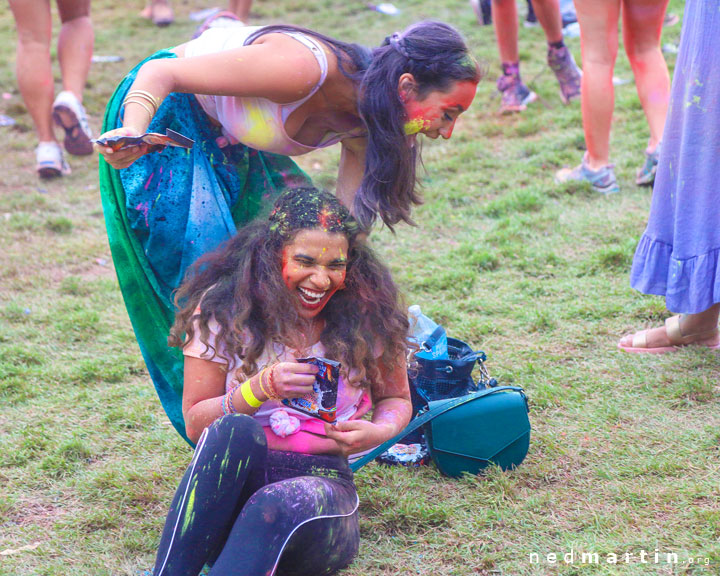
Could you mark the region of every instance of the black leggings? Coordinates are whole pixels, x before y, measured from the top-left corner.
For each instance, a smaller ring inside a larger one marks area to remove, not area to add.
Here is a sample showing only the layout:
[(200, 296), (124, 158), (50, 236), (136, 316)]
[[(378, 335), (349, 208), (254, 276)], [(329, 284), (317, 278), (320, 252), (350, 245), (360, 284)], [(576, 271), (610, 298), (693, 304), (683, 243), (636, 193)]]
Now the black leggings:
[(302, 454), (291, 452), (268, 451), (263, 428), (249, 416), (235, 414), (223, 417), (207, 428), (199, 441), (192, 461), (174, 497), (164, 528), (154, 570), (154, 576), (197, 576), (205, 563), (212, 563), (211, 576), (311, 576), (331, 574), (348, 565), (357, 553), (359, 542), (357, 511), (359, 501), (347, 462), (339, 456)]

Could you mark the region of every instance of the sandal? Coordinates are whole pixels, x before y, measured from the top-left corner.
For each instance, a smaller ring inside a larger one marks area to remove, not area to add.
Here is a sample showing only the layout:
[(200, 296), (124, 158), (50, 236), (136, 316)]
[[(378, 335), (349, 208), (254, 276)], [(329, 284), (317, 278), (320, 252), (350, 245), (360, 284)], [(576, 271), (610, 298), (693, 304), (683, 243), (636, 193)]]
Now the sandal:
[(666, 319), (665, 324), (666, 335), (671, 344), (670, 346), (664, 346), (648, 347), (647, 340), (647, 334), (648, 330), (643, 330), (634, 334), (632, 339), (631, 346), (623, 346), (620, 341), (617, 347), (621, 350), (631, 353), (638, 353), (661, 354), (678, 351), (681, 347), (690, 346), (703, 346), (710, 349), (716, 350), (720, 350), (720, 343), (713, 345), (706, 345), (698, 344), (699, 341), (706, 340), (718, 335), (718, 329), (716, 328), (702, 332), (689, 335), (683, 335), (680, 328), (680, 314)]

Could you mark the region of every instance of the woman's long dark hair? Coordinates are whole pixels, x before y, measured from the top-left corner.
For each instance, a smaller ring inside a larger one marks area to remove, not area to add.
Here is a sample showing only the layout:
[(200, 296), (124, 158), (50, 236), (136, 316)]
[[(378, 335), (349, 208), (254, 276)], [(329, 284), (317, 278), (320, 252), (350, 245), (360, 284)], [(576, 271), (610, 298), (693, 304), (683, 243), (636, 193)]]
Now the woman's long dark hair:
[(368, 142), (363, 180), (354, 200), (353, 215), (364, 229), (369, 229), (379, 215), (383, 222), (392, 230), (394, 225), (402, 221), (412, 224), (410, 211), (413, 204), (420, 204), (422, 200), (416, 189), (417, 180), (416, 167), (418, 156), (416, 148), (408, 145), (404, 127), (406, 120), (405, 107), (398, 94), (398, 80), (403, 73), (411, 73), (416, 80), (419, 98), (434, 90), (446, 91), (457, 81), (480, 81), (481, 72), (458, 31), (445, 23), (434, 21), (423, 21), (387, 38), (381, 46), (371, 51), (356, 44), (346, 43), (304, 28), (285, 25), (266, 26), (249, 37), (245, 44), (251, 44), (258, 36), (273, 32), (294, 31), (315, 37), (326, 43), (338, 59), (342, 73), (355, 82), (358, 90), (358, 111), (367, 129)]
[[(216, 354), (226, 360), (231, 369), (240, 368), (245, 375), (257, 373), (257, 360), (270, 343), (276, 342), (298, 350), (307, 345), (301, 334), (306, 322), (297, 315), (296, 298), (287, 288), (282, 277), (282, 249), (302, 230), (318, 229), (345, 235), (349, 245), (345, 287), (330, 298), (320, 316), (326, 322), (320, 338), (326, 350), (325, 355), (342, 363), (345, 377), (355, 384), (382, 383), (381, 364), (390, 372), (400, 361), (404, 362), (407, 343), (408, 320), (399, 300), (399, 294), (388, 270), (365, 244), (358, 241), (359, 226), (333, 194), (313, 188), (296, 188), (280, 196), (269, 219), (246, 226), (220, 248), (198, 260), (191, 268), (175, 297), (178, 310), (168, 341), (171, 346), (183, 347), (185, 334), (191, 340), (197, 332), (213, 358)], [(213, 319), (220, 325), (215, 340), (217, 347), (212, 350), (209, 323)], [(242, 365), (234, 366), (233, 357), (239, 357)]]

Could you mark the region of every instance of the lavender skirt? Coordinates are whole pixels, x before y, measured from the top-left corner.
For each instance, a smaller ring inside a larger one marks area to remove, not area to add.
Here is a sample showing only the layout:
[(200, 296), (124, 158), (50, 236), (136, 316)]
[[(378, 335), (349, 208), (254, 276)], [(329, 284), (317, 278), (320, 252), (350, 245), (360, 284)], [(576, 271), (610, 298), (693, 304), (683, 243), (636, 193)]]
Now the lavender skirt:
[(704, 0), (687, 0), (679, 52), (673, 80), (670, 107), (664, 133), (648, 224), (635, 253), (631, 274), (631, 286), (640, 292), (665, 296), (667, 308), (673, 312), (691, 314), (702, 312), (720, 301), (720, 115), (720, 8), (717, 3)]

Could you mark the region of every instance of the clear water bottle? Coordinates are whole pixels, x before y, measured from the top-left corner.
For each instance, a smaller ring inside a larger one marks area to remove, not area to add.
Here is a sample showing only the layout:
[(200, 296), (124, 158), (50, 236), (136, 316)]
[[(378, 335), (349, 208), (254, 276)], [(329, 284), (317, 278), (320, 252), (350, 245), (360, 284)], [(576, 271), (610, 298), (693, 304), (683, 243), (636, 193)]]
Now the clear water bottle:
[[(410, 338), (421, 348), (415, 356), (428, 359), (448, 359), (448, 355), (447, 336), (444, 330), (435, 343), (429, 343), (428, 340), (438, 326), (432, 319), (423, 314), (419, 305), (413, 305), (408, 308), (410, 327)], [(427, 341), (430, 348), (423, 346)]]

